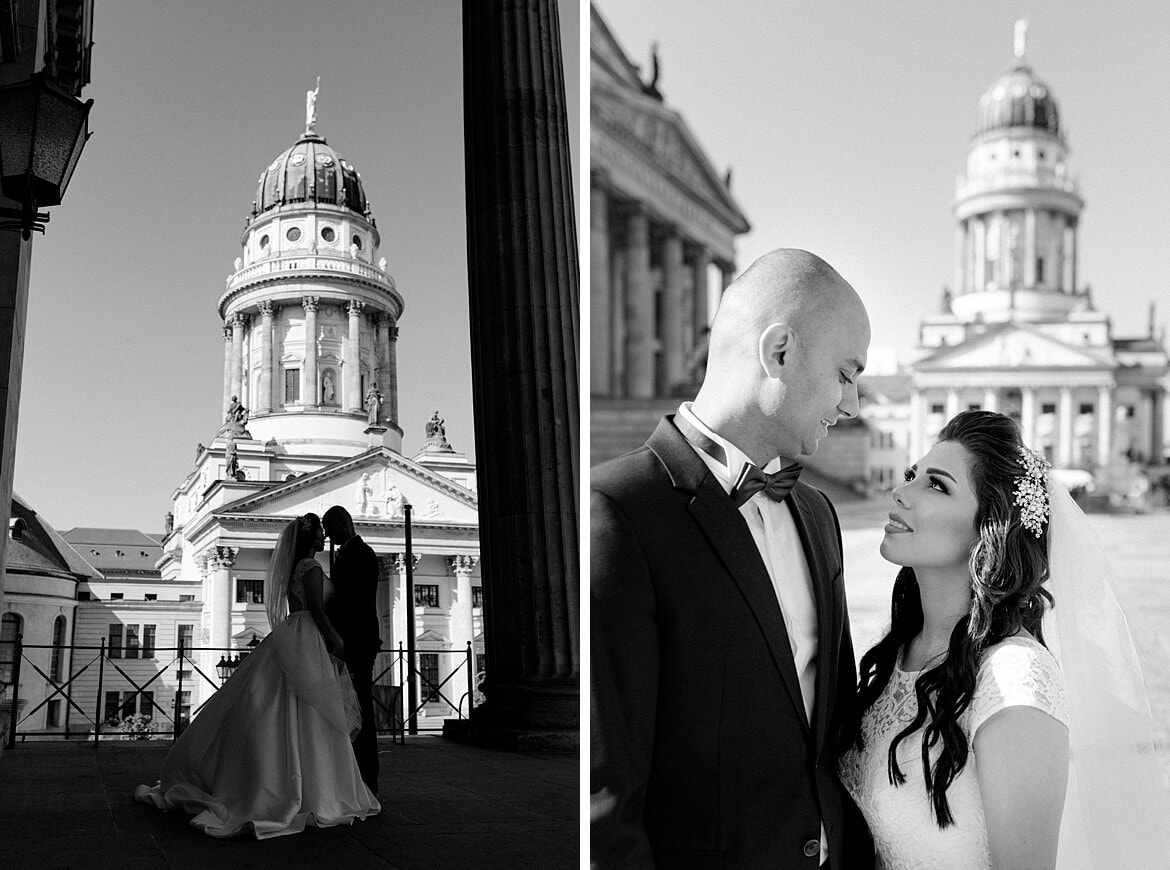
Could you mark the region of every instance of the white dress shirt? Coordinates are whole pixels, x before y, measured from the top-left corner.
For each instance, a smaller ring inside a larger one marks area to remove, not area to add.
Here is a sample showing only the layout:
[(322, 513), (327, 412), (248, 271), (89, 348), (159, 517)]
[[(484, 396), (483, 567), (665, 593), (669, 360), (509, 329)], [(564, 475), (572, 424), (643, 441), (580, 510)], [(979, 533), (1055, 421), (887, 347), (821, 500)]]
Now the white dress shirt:
[[(788, 501), (776, 502), (760, 491), (738, 508), (746, 522), (772, 583), (786, 627), (800, 685), (807, 721), (811, 727), (815, 693), (818, 644), (817, 617), (811, 574)], [(698, 430), (724, 449), (727, 460), (726, 466), (697, 446), (695, 451), (729, 494), (744, 464), (755, 464), (743, 451), (713, 431), (693, 413), (690, 402), (684, 402), (677, 413)], [(821, 864), (828, 858), (827, 837), (822, 823), (821, 834)], [(782, 469), (781, 460), (776, 457), (761, 469), (770, 474)]]

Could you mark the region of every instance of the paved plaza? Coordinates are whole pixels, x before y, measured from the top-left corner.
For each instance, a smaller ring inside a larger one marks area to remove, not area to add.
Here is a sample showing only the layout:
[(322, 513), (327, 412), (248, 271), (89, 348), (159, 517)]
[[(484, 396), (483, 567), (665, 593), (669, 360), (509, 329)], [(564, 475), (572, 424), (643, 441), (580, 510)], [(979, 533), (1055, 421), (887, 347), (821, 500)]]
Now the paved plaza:
[[(1127, 617), (1142, 667), (1155, 721), (1158, 750), (1165, 775), (1170, 781), (1170, 511), (1163, 510), (1143, 515), (1090, 514), (1090, 519), (1105, 545), (1115, 576), (1117, 597)], [(885, 631), (889, 621), (890, 593), (897, 568), (881, 558), (877, 550), (883, 535), (882, 528), (891, 505), (889, 499), (839, 505), (845, 549), (845, 578), (854, 643), (859, 657)]]
[(169, 742), (108, 743), (95, 750), (92, 744), (49, 742), (20, 744), (0, 758), (0, 866), (7, 868), (114, 868), (125, 870), (172, 868), (356, 867), (464, 870), (468, 868), (569, 868), (578, 866), (578, 759), (572, 755), (542, 756), (484, 750), (436, 737), (417, 737), (400, 746), (384, 740), (380, 745), (382, 814), (353, 826), (317, 829), (264, 841), (246, 837), (216, 840), (189, 827), (189, 816), (137, 804), (130, 796), (138, 783), (154, 783)]

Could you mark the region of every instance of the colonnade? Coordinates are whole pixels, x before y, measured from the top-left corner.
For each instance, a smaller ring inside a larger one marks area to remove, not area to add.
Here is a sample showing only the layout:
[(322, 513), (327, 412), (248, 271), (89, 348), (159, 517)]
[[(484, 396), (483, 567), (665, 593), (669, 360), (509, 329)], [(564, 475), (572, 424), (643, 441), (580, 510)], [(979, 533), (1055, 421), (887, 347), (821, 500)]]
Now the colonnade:
[(727, 287), (734, 273), (734, 263), (716, 258), (710, 247), (701, 241), (685, 237), (678, 227), (656, 220), (643, 204), (615, 197), (606, 188), (595, 184), (591, 189), (591, 392), (597, 396), (640, 399), (667, 396), (693, 379), (696, 365), (705, 353), (710, 316), (708, 274), (710, 265), (717, 266), (722, 276), (721, 291)]
[(960, 293), (1009, 288), (1043, 288), (1073, 294), (1077, 285), (1077, 218), (1060, 211), (1029, 206), (1024, 208), (1004, 209), (970, 216), (957, 222), (955, 232), (955, 289)]

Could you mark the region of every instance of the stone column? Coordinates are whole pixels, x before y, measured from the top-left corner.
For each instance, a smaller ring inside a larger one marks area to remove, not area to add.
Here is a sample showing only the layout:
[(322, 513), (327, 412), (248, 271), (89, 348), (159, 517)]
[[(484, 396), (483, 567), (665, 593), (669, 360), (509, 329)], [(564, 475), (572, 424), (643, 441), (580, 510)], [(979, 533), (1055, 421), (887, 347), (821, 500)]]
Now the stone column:
[(1037, 215), (1035, 207), (1025, 209), (1024, 222), (1024, 250), (1023, 261), (1024, 269), (1023, 282), (1025, 287), (1030, 289), (1036, 286), (1036, 260), (1037, 248), (1036, 241)]
[(956, 224), (954, 235), (954, 255), (955, 269), (953, 283), (953, 294), (958, 295), (963, 292), (964, 282), (964, 270), (966, 241), (965, 222), (961, 221)]
[(1013, 262), (1011, 247), (1011, 224), (1009, 211), (1005, 209), (997, 212), (996, 217), (999, 228), (998, 232), (999, 250), (998, 254), (999, 262), (998, 286), (1002, 289), (1007, 289), (1011, 287)]
[(475, 720), (499, 737), (521, 728), (554, 729), (575, 747), (579, 717), (579, 390), (578, 379), (579, 329), (578, 261), (557, 7), (553, 0), (464, 0), (464, 86), (469, 282), (483, 580), (488, 590), (486, 611), (487, 701)]
[(627, 219), (626, 324), (626, 361), (627, 395), (632, 398), (650, 398), (654, 396), (655, 377), (654, 354), (654, 296), (650, 282), (650, 258), (648, 218), (644, 211), (637, 210), (630, 213)]
[(1150, 461), (1154, 464), (1162, 465), (1164, 452), (1164, 422), (1165, 408), (1164, 404), (1165, 394), (1161, 387), (1155, 387), (1152, 393), (1151, 444)]
[(1034, 443), (1035, 437), (1035, 424), (1036, 420), (1035, 409), (1035, 387), (1025, 386), (1021, 388), (1021, 431), (1024, 444), (1031, 449), (1037, 449)]
[(1061, 387), (1059, 391), (1058, 414), (1059, 424), (1059, 437), (1057, 455), (1057, 465), (1062, 468), (1071, 465), (1073, 453), (1073, 404), (1072, 391), (1070, 387)]
[(1077, 218), (1071, 218), (1070, 223), (1069, 234), (1071, 251), (1070, 256), (1071, 261), (1069, 291), (1075, 293), (1078, 287), (1078, 252), (1077, 229)]
[(986, 234), (986, 221), (984, 216), (973, 218), (975, 222), (974, 233), (975, 242), (974, 269), (974, 291), (981, 292), (986, 289), (986, 269), (987, 257)]
[[(465, 650), (468, 642), (474, 640), (472, 597), (471, 586), (471, 572), (478, 561), (477, 557), (462, 555), (448, 557), (448, 565), (455, 578), (455, 592), (451, 604), (450, 629), (450, 639), (453, 650)], [(474, 658), (471, 665), (474, 669)], [(457, 691), (456, 695), (462, 694)]]
[(989, 387), (984, 390), (983, 409), (989, 411), (998, 411), (999, 405), (997, 388)]
[(959, 411), (959, 392), (957, 388), (951, 387), (946, 390), (946, 416), (947, 422), (960, 412)]
[[(206, 555), (209, 570), (212, 574), (210, 580), (210, 592), (208, 606), (211, 618), (210, 625), (210, 646), (214, 648), (225, 648), (230, 646), (231, 600), (231, 583), (230, 570), (235, 564), (238, 548), (214, 545)], [(216, 656), (222, 654), (217, 651)]]
[(241, 313), (236, 313), (229, 320), (232, 331), (231, 372), (231, 394), (243, 399), (242, 381), (243, 373), (243, 334), (246, 317)]
[[(626, 380), (627, 360), (626, 356), (627, 336), (627, 325), (625, 314), (628, 309), (627, 303), (628, 295), (627, 290), (628, 260), (627, 251), (621, 247), (611, 249), (610, 255), (611, 261), (609, 273), (612, 298), (610, 308), (610, 326), (612, 363), (609, 379), (609, 396), (623, 398), (627, 397)], [(611, 243), (616, 236), (611, 231)]]
[(591, 253), (590, 341), (591, 345), (590, 362), (590, 386), (592, 395), (604, 396), (609, 394), (611, 364), (610, 293), (609, 271), (610, 267), (610, 245), (608, 219), (608, 197), (606, 191), (595, 182), (591, 189), (590, 235)]
[(908, 448), (911, 462), (916, 462), (923, 452), (922, 447), (922, 434), (924, 426), (923, 397), (918, 387), (912, 387), (910, 399), (910, 427)]
[(1097, 410), (1098, 418), (1097, 463), (1102, 466), (1108, 465), (1111, 459), (1112, 445), (1113, 412), (1111, 386), (1100, 386), (1098, 390), (1098, 405)]
[(375, 353), (377, 363), (376, 382), (384, 398), (383, 403), (379, 411), (379, 423), (388, 418), (389, 404), (389, 375), (388, 366), (389, 344), (388, 330), (390, 321), (389, 316), (386, 312), (378, 312), (375, 317), (376, 342)]
[(364, 400), (361, 394), (360, 363), (360, 329), (361, 315), (364, 305), (361, 301), (353, 300), (348, 303), (348, 341), (345, 347), (345, 375), (344, 380), (345, 388), (343, 409), (351, 413), (364, 411)]
[(273, 405), (273, 374), (272, 341), (273, 305), (270, 301), (263, 301), (258, 304), (261, 316), (260, 339), (261, 371), (257, 405), (259, 413), (271, 413)]
[(683, 284), (682, 239), (672, 232), (663, 242), (663, 262), (664, 294), (662, 307), (664, 360), (664, 381), (657, 392), (661, 395), (670, 395), (673, 388), (683, 380), (684, 368), (683, 337)]
[(383, 407), (383, 412), (388, 423), (401, 431), (398, 416), (398, 398), (396, 348), (399, 332), (399, 327), (391, 316), (387, 334), (387, 350), (386, 363), (388, 374), (388, 383), (384, 391), (386, 396), (386, 403)]
[(281, 323), (281, 306), (274, 303), (272, 307), (273, 313), (273, 330), (271, 334), (271, 360), (272, 382), (271, 404), (274, 411), (282, 410), (284, 402), (284, 385), (281, 371), (282, 345), (278, 333)]
[[(404, 649), (408, 646), (406, 588), (406, 562), (404, 553), (396, 553), (391, 556), (393, 572), (390, 576), (390, 582), (393, 587), (391, 591), (391, 622), (392, 648), (396, 656), (399, 643)], [(397, 665), (394, 670), (394, 683), (398, 685), (400, 676)], [(404, 693), (406, 683), (404, 678), (402, 682)], [(413, 567), (417, 566), (418, 556)], [(407, 706), (404, 699), (403, 709)]]
[(706, 330), (709, 326), (708, 273), (710, 262), (710, 252), (707, 247), (700, 245), (695, 248), (693, 263), (694, 321), (693, 328), (694, 342), (697, 347), (706, 342)]
[(302, 385), (301, 405), (306, 406), (318, 406), (319, 400), (317, 343), (318, 337), (317, 315), (319, 307), (319, 296), (303, 296), (302, 303), (305, 313), (304, 344), (304, 359), (302, 375)]
[(1065, 292), (1074, 293), (1076, 289), (1075, 280), (1075, 271), (1073, 253), (1073, 241), (1074, 233), (1070, 219), (1066, 215), (1062, 221), (1061, 238), (1061, 285)]
[(223, 412), (225, 419), (231, 402), (232, 386), (233, 333), (234, 331), (231, 325), (225, 325), (222, 330), (225, 341), (224, 364), (224, 381)]

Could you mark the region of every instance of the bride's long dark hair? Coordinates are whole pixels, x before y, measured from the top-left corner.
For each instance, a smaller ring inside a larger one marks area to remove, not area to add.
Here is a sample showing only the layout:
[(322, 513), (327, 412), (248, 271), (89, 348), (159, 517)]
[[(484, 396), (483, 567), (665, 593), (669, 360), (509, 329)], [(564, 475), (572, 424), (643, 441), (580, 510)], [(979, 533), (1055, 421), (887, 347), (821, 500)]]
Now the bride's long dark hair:
[[(1015, 502), (1015, 485), (1026, 472), (1019, 451), (1021, 441), (1017, 425), (1005, 415), (986, 411), (971, 411), (958, 414), (942, 430), (938, 440), (957, 442), (968, 451), (970, 480), (978, 501), (974, 522), (979, 535), (969, 557), (972, 592), (971, 613), (958, 621), (951, 634), (946, 655), (939, 664), (921, 673), (915, 681), (917, 712), (914, 720), (895, 736), (889, 748), (887, 765), (890, 782), (899, 786), (906, 781), (895, 754), (901, 741), (922, 729), (922, 775), (940, 829), (954, 823), (945, 792), (969, 760), (970, 747), (959, 723), (972, 698), (981, 659), (986, 648), (1025, 629), (1043, 644), (1041, 621), (1046, 608), (1054, 602), (1051, 593), (1042, 586), (1048, 575), (1047, 523), (1038, 538), (1021, 524), (1020, 508)], [(860, 659), (859, 686), (855, 710), (845, 724), (843, 746), (863, 748), (860, 726), (863, 714), (882, 694), (900, 657), (923, 628), (923, 612), (917, 579), (911, 567), (902, 567), (895, 580), (891, 606), (891, 625), (887, 634)], [(936, 760), (932, 766), (930, 750), (942, 744)]]

